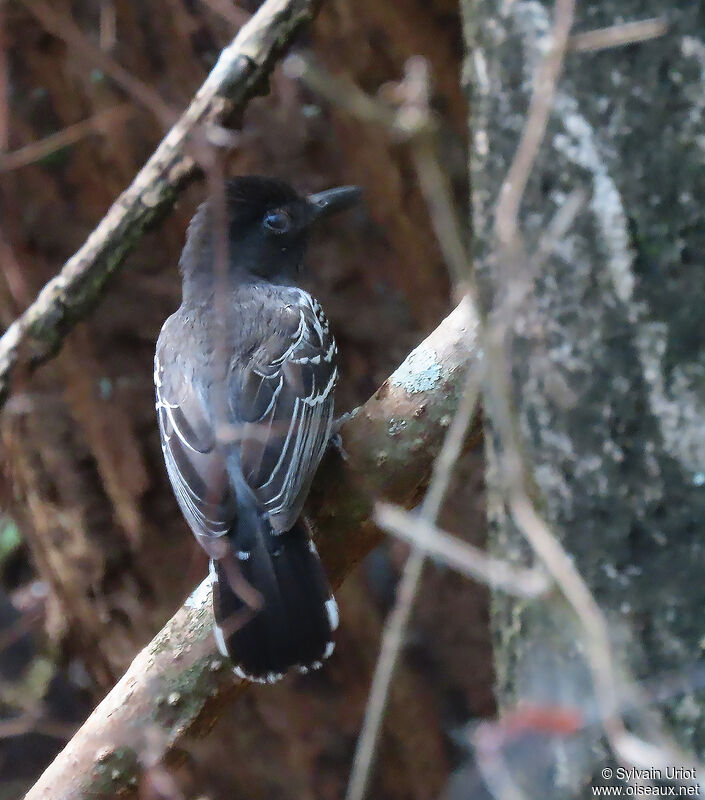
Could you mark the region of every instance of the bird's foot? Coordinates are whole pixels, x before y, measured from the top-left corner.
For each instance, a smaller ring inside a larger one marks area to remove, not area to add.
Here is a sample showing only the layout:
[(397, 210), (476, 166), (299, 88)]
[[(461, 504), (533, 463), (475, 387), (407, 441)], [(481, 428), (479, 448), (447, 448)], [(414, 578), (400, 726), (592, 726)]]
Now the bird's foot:
[(350, 412), (346, 412), (334, 420), (333, 421), (331, 429), (332, 433), (331, 439), (339, 434), (342, 427), (345, 423), (352, 419), (356, 412), (356, 410)]
[(333, 447), (338, 453), (343, 461), (348, 461), (348, 455), (344, 448), (342, 438), (340, 432), (344, 424), (354, 417), (358, 410), (357, 408), (352, 411), (344, 413), (333, 421), (331, 429), (331, 435), (329, 439), (329, 445)]
[(346, 462), (348, 461), (348, 455), (344, 447), (342, 437), (339, 432), (334, 432), (329, 439), (329, 444), (338, 454), (343, 461)]

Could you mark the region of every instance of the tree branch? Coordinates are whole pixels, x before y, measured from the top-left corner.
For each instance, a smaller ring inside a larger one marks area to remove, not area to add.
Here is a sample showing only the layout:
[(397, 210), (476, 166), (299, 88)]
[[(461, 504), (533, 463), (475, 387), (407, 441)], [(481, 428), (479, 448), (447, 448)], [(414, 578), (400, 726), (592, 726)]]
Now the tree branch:
[[(377, 543), (381, 534), (373, 524), (374, 500), (379, 497), (408, 506), (429, 474), (465, 384), (466, 372), (478, 362), (477, 317), (467, 297), (420, 346), (415, 349), (367, 403), (358, 410), (342, 429), (347, 461), (330, 452), (318, 473), (308, 510), (316, 528), (318, 549), (334, 586), (338, 586), (356, 563)], [(138, 785), (142, 773), (159, 762), (189, 734), (206, 731), (220, 706), (240, 693), (246, 684), (235, 678), (216, 651), (213, 637), (210, 582), (204, 581), (150, 644), (136, 657), (126, 674), (96, 709), (27, 795), (26, 800), (54, 800), (109, 796)]]
[(202, 124), (223, 121), (244, 107), (248, 99), (257, 93), (276, 60), (302, 25), (313, 19), (321, 0), (267, 0), (249, 22), (243, 26), (231, 44), (223, 50), (217, 63), (187, 109), (174, 125), (129, 187), (117, 200), (78, 252), (66, 262), (60, 273), (45, 285), (34, 302), (7, 330), (0, 340), (0, 405), (7, 399), (13, 370), (19, 365), (35, 365), (56, 353), (69, 330), (91, 310), (100, 298), (107, 279), (118, 270), (145, 231), (165, 216), (172, 206), (176, 196), (198, 173), (196, 162), (188, 151), (194, 135)]

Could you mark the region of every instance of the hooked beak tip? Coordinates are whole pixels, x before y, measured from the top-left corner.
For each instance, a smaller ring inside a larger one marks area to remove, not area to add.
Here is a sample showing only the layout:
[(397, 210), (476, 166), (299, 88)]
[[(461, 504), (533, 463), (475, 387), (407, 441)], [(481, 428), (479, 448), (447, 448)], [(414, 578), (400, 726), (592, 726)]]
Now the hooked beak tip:
[(308, 198), (309, 205), (312, 210), (314, 219), (319, 219), (349, 208), (356, 204), (361, 198), (362, 190), (357, 186), (341, 186), (311, 195)]

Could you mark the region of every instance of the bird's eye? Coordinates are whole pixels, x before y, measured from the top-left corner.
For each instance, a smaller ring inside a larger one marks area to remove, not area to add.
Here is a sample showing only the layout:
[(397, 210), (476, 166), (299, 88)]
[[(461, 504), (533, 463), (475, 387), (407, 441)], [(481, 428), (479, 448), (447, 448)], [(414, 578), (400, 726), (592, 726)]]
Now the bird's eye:
[(279, 210), (268, 211), (265, 215), (263, 221), (263, 225), (272, 232), (278, 234), (282, 234), (287, 232), (290, 230), (292, 223), (289, 213), (284, 210), (278, 209)]

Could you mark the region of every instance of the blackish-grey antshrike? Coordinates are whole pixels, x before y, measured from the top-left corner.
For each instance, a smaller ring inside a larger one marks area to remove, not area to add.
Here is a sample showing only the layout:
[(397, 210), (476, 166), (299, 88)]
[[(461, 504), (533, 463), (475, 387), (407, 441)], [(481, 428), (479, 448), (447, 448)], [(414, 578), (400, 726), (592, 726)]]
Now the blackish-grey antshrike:
[[(184, 294), (180, 308), (164, 323), (157, 345), (155, 360), (156, 405), (166, 467), (178, 504), (196, 538), (211, 558), (216, 639), (221, 652), (232, 659), (237, 674), (253, 680), (275, 682), (292, 666), (304, 671), (318, 667), (331, 652), (339, 615), (323, 569), (300, 513), (312, 481), (331, 436), (334, 410), (333, 396), (338, 374), (336, 345), (319, 302), (296, 285), (313, 222), (354, 203), (360, 195), (357, 187), (343, 187), (304, 197), (284, 182), (262, 177), (240, 177), (225, 183), (227, 231), (218, 231), (210, 202), (202, 204), (191, 222), (180, 262)], [(218, 256), (219, 235), (227, 238), (227, 262)]]

